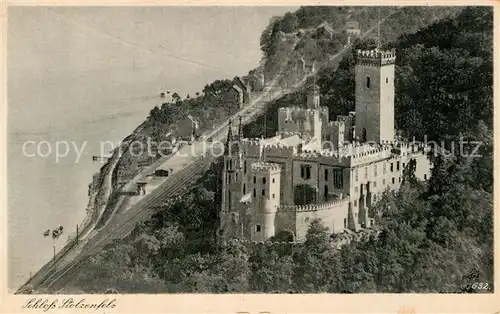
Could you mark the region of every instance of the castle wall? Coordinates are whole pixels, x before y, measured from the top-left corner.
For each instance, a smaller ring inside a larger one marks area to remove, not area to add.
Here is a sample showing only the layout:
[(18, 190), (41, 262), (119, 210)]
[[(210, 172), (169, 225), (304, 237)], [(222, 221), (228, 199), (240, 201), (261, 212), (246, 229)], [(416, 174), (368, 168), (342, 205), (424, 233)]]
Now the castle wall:
[[(355, 91), (356, 113), (356, 135), (359, 140), (363, 142), (363, 134), (366, 133), (366, 141), (379, 142), (380, 136), (380, 120), (379, 116), (380, 108), (380, 74), (379, 67), (360, 65), (358, 63), (355, 67)], [(367, 80), (369, 80), (370, 87), (367, 87)]]
[(299, 242), (304, 240), (311, 222), (317, 218), (321, 219), (324, 226), (327, 227), (330, 233), (339, 233), (344, 231), (344, 224), (347, 225), (348, 207), (348, 203), (347, 199), (339, 200), (320, 205), (311, 205), (309, 210), (305, 210), (302, 206), (297, 206), (296, 215), (296, 238)]
[(296, 227), (296, 212), (294, 211), (278, 211), (276, 214), (276, 218), (275, 222), (276, 228), (276, 232), (278, 232), (281, 230), (289, 230), (293, 232), (295, 236), (297, 232)]
[(278, 131), (281, 132), (299, 133), (308, 134), (314, 137), (321, 139), (321, 129), (322, 127), (320, 109), (306, 109), (298, 107), (286, 107), (284, 108), (279, 108), (278, 113)]
[(380, 107), (380, 140), (395, 140), (395, 122), (394, 100), (395, 96), (394, 92), (395, 88), (394, 84), (395, 70), (395, 64), (389, 64), (380, 67), (380, 79), (378, 80), (380, 83), (380, 101), (379, 99)]
[(293, 186), (294, 188), (299, 185), (306, 184), (317, 190), (316, 198), (319, 199), (318, 183), (319, 181), (318, 174), (319, 176), (318, 161), (308, 161), (297, 159), (293, 161)]

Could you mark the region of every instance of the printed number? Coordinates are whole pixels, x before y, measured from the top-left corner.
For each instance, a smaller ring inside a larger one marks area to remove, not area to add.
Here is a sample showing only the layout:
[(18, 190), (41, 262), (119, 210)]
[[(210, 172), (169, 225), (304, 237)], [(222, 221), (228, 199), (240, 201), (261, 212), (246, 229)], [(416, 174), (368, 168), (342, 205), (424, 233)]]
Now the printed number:
[(488, 283), (483, 283), (479, 282), (481, 283), (473, 283), (472, 285), (472, 289), (477, 290), (488, 290), (488, 285), (489, 287)]

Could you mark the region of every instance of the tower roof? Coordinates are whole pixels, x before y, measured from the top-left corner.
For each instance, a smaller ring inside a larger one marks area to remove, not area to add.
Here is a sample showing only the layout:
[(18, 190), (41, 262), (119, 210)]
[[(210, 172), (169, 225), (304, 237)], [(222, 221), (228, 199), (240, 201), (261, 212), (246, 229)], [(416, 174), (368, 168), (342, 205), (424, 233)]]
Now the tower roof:
[(356, 52), (356, 56), (357, 64), (375, 65), (379, 65), (394, 64), (396, 59), (396, 50), (394, 49), (386, 50), (382, 50), (377, 48), (377, 49), (368, 50), (364, 50), (358, 49)]

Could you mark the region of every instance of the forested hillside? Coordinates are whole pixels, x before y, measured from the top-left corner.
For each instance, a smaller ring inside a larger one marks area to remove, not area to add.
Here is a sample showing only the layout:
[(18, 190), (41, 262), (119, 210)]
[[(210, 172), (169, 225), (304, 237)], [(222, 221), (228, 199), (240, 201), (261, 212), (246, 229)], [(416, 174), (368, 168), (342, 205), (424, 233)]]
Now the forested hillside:
[[(480, 157), (464, 156), (456, 152), (450, 156), (429, 156), (434, 165), (429, 183), (417, 182), (411, 172), (405, 173), (402, 189), (398, 193), (386, 193), (372, 210), (382, 231), (379, 237), (372, 237), (365, 242), (358, 242), (335, 249), (330, 244), (330, 236), (319, 220), (312, 221), (304, 245), (252, 246), (237, 244), (218, 245), (215, 237), (219, 196), (214, 193), (221, 182), (217, 164), (175, 204), (161, 209), (159, 213), (139, 225), (127, 239), (113, 243), (89, 261), (65, 292), (101, 292), (111, 288), (123, 293), (154, 292), (320, 292), (343, 293), (372, 292), (493, 292), (493, 237), (492, 76), (492, 7), (465, 8), (457, 17), (437, 22), (415, 33), (404, 35), (385, 45), (397, 48), (396, 91), (396, 123), (406, 136), (441, 141), (448, 150), (460, 134), (466, 134), (481, 142)], [(354, 110), (354, 58), (349, 56), (336, 68), (323, 68), (318, 75), (323, 105), (329, 107), (332, 117)], [(305, 95), (302, 91), (284, 97), (273, 103), (268, 112), (244, 129), (245, 137), (272, 135), (277, 130), (275, 112), (278, 107), (305, 103)], [(318, 9), (314, 24), (323, 18), (324, 11)], [(302, 28), (310, 24), (302, 16), (298, 20)], [(315, 9), (302, 9), (303, 16)]]
[[(329, 63), (329, 56), (334, 55), (348, 43), (347, 23), (352, 22), (357, 23), (362, 34), (372, 27), (376, 25), (377, 21), (386, 19), (381, 27), (380, 36), (382, 42), (388, 42), (396, 40), (402, 34), (415, 32), (420, 29), (441, 19), (454, 16), (461, 11), (461, 7), (441, 7), (435, 6), (411, 7), (347, 7), (325, 6), (309, 6), (301, 8), (295, 12), (290, 12), (281, 17), (274, 18), (262, 34), (260, 41), (264, 57), (264, 65), (260, 70), (269, 77), (273, 77), (279, 72), (284, 73), (282, 84), (292, 84), (296, 79), (297, 60), (302, 59), (308, 66), (314, 63), (319, 67)], [(315, 29), (326, 22), (333, 30), (331, 37), (318, 35)], [(375, 31), (366, 37), (375, 38), (379, 34)], [(355, 40), (357, 36), (353, 35), (351, 41)]]

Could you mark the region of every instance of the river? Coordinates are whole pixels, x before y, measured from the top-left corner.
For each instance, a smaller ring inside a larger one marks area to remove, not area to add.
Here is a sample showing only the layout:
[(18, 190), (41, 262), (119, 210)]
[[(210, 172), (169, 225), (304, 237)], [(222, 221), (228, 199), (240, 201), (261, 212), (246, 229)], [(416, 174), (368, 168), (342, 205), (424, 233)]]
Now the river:
[[(295, 8), (283, 7), (149, 7), (93, 8), (22, 7), (8, 10), (8, 116), (8, 195), (8, 285), (11, 293), (52, 256), (53, 240), (42, 235), (45, 230), (63, 226), (65, 231), (55, 244), (58, 251), (86, 214), (88, 185), (94, 174), (102, 164), (93, 162), (91, 156), (101, 154), (101, 142), (121, 140), (143, 121), (154, 106), (160, 104), (159, 93), (166, 90), (178, 92), (182, 96), (202, 90), (204, 85), (216, 79), (245, 75), (249, 69), (256, 67), (261, 58), (259, 43), (260, 35), (272, 16), (280, 15)], [(56, 142), (63, 153), (67, 143), (69, 148), (67, 156), (56, 159)], [(107, 145), (104, 154), (112, 149)]]

